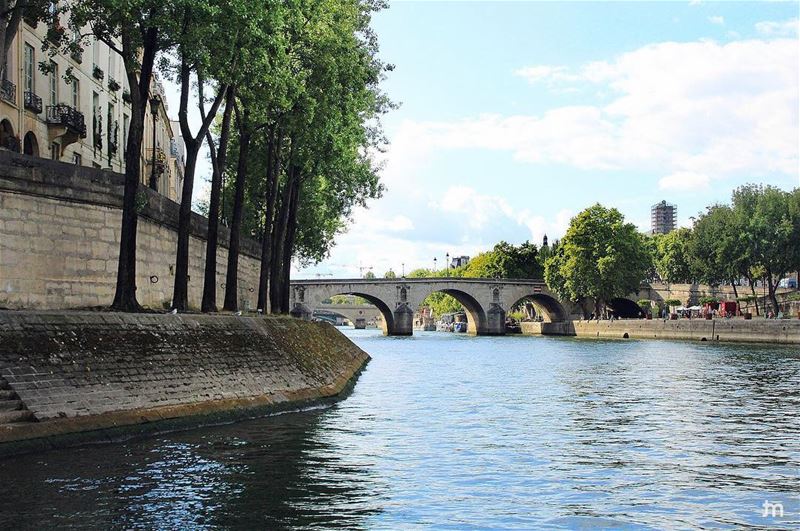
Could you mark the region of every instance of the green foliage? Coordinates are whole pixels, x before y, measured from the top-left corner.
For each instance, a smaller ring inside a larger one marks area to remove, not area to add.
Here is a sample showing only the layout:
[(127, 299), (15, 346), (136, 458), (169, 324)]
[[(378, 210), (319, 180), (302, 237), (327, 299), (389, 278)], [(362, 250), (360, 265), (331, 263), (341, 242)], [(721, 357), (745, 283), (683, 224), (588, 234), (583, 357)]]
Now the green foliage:
[(671, 307), (680, 306), (682, 303), (682, 301), (678, 299), (672, 298), (671, 299), (667, 299), (663, 302), (668, 306)]
[(473, 278), (542, 278), (543, 270), (538, 260), (538, 250), (535, 245), (526, 241), (517, 247), (502, 240), (490, 251), (482, 253), (470, 260), (463, 272), (463, 276)]
[(391, 269), (384, 273), (383, 277), (386, 279), (396, 279), (397, 277), (396, 273), (392, 270)]
[(563, 298), (576, 301), (589, 297), (595, 300), (599, 309), (610, 299), (624, 296), (638, 289), (652, 264), (652, 260), (643, 238), (632, 223), (625, 223), (622, 215), (618, 210), (606, 208), (599, 204), (595, 204), (572, 219), (569, 227), (557, 250), (545, 265), (545, 279), (549, 287)]
[(365, 279), (374, 279), (376, 278), (375, 274), (371, 271), (367, 271), (365, 275), (364, 276)]
[(652, 308), (652, 304), (650, 300), (648, 299), (641, 299), (637, 301), (638, 306), (644, 310), (646, 311)]
[(719, 302), (719, 300), (715, 297), (704, 297), (700, 298), (699, 302), (704, 305), (709, 304), (715, 304)]
[(686, 228), (680, 228), (667, 234), (659, 235), (651, 239), (655, 251), (654, 258), (655, 271), (662, 280), (673, 283), (689, 283), (693, 280), (692, 259), (690, 251), (692, 231)]

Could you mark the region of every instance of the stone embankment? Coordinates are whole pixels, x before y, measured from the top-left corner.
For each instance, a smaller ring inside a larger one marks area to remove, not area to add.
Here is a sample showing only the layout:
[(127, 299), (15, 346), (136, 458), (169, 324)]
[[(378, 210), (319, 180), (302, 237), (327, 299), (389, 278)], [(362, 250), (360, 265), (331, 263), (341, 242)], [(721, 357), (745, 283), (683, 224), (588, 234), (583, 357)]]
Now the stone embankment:
[(592, 338), (606, 338), (671, 339), (705, 341), (779, 343), (800, 344), (800, 320), (764, 320), (720, 319), (638, 320), (571, 321), (547, 323), (529, 322), (522, 322), (522, 333), (528, 335), (543, 335), (572, 336)]
[(345, 392), (370, 357), (330, 325), (283, 318), (196, 315), (124, 314), (97, 312), (26, 312), (0, 311), (0, 424), (0, 455), (99, 441), (122, 440), (139, 434), (153, 433), (260, 416), (280, 410), (293, 409), (337, 399)]

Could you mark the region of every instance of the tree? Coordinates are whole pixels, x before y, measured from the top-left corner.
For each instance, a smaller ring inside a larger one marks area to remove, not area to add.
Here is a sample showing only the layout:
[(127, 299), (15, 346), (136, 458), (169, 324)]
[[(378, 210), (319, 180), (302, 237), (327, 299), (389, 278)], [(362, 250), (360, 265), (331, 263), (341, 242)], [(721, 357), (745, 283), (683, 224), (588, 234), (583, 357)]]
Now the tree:
[[(175, 64), (171, 66), (180, 84), (180, 101), (178, 115), (181, 134), (186, 148), (186, 157), (179, 215), (172, 307), (180, 311), (188, 310), (188, 280), (191, 213), (195, 169), (200, 148), (228, 90), (228, 69), (231, 65), (236, 66), (235, 55), (238, 50), (236, 35), (239, 25), (235, 15), (236, 2), (224, 2), (216, 0), (176, 0), (176, 26), (171, 30), (175, 44)], [(191, 130), (188, 119), (188, 105), (192, 87), (192, 77), (196, 75), (198, 98), (203, 105), (207, 78), (209, 74), (217, 78), (216, 93), (208, 113), (202, 109), (202, 123), (196, 133)]]
[(4, 79), (7, 66), (7, 61), (11, 45), (18, 32), (19, 26), (23, 17), (33, 23), (40, 21), (47, 21), (53, 28), (58, 27), (58, 20), (59, 10), (50, 1), (36, 0), (0, 0), (0, 48), (0, 79)]
[(364, 276), (363, 278), (366, 279), (374, 279), (376, 278), (375, 274), (371, 271), (367, 271)]
[(765, 281), (767, 283), (769, 298), (777, 315), (779, 308), (776, 292), (781, 279), (790, 271), (800, 269), (800, 207), (798, 207), (798, 188), (789, 193), (775, 187), (749, 184), (738, 188), (733, 192), (732, 204), (733, 214), (741, 230), (739, 238), (747, 252), (751, 267), (759, 267), (763, 269)]
[(392, 270), (390, 269), (382, 276), (386, 279), (396, 279), (397, 277), (396, 273)]
[(692, 282), (694, 275), (691, 265), (692, 261), (690, 252), (692, 231), (686, 228), (680, 228), (666, 234), (660, 235), (655, 239), (656, 255), (654, 259), (655, 270), (663, 281), (673, 283), (685, 283)]
[(688, 249), (690, 260), (690, 267), (698, 281), (715, 286), (727, 280), (731, 283), (737, 296), (736, 286), (738, 279), (744, 276), (749, 278), (747, 250), (743, 248), (740, 236), (741, 225), (737, 221), (736, 217), (730, 207), (726, 205), (712, 205), (707, 211), (698, 218), (693, 227), (691, 236), (688, 240)]
[(494, 246), (492, 250), (478, 255), (469, 262), (464, 271), (464, 277), (487, 278), (520, 278), (524, 279), (541, 278), (543, 274), (543, 270), (538, 260), (538, 251), (536, 245), (526, 241), (519, 246), (515, 246), (504, 241), (502, 241)]
[(604, 311), (606, 302), (612, 298), (624, 296), (638, 289), (651, 263), (651, 258), (646, 249), (643, 239), (633, 224), (624, 222), (624, 218), (618, 210), (606, 208), (599, 204), (595, 204), (572, 219), (566, 234), (545, 267), (545, 279), (549, 287), (563, 298), (579, 302), (584, 297), (594, 298), (596, 315)]
[[(71, 27), (78, 28), (89, 27), (91, 35), (108, 45), (111, 53), (117, 53), (122, 59), (131, 96), (131, 114), (125, 156), (125, 177), (118, 266), (115, 295), (112, 308), (119, 311), (140, 311), (141, 307), (136, 298), (136, 250), (138, 217), (137, 202), (145, 115), (157, 52), (170, 48), (169, 29), (175, 19), (169, 2), (150, 0), (83, 0), (70, 6)], [(70, 44), (75, 47), (85, 47), (89, 35), (82, 35)]]

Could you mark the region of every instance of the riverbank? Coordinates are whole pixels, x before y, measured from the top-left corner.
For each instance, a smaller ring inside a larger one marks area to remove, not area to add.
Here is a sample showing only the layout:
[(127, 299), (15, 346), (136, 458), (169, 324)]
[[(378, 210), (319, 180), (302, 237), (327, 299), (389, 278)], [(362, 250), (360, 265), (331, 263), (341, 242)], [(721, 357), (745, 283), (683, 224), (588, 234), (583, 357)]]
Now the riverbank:
[(673, 320), (633, 320), (571, 321), (547, 323), (531, 322), (521, 322), (523, 335), (546, 335), (603, 338), (671, 339), (705, 341), (800, 344), (800, 320), (687, 319)]
[(337, 400), (348, 390), (370, 357), (330, 325), (288, 318), (205, 315), (126, 314), (97, 312), (28, 312), (0, 311), (0, 381), (6, 389), (0, 392), (0, 456), (87, 443), (124, 440), (139, 435), (223, 423)]

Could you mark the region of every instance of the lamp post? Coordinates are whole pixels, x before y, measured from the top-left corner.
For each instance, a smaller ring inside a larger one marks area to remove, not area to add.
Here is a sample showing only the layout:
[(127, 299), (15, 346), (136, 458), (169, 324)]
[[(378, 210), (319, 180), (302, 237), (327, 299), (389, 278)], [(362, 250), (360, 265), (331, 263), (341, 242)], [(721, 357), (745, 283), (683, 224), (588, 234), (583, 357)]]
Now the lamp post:
[(438, 272), (437, 271), (437, 259), (435, 256), (433, 260), (434, 264), (434, 273)]
[(446, 272), (446, 277), (449, 277), (450, 261), (450, 257), (449, 253), (450, 252), (446, 253), (446, 260), (445, 264)]
[(154, 97), (149, 100), (151, 112), (153, 119), (152, 125), (153, 129), (152, 158), (151, 173), (149, 183), (149, 187), (156, 192), (157, 188), (156, 161), (156, 122), (161, 101), (158, 97)]
[(401, 278), (405, 278), (404, 269), (404, 263), (401, 263)]

